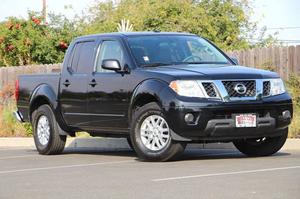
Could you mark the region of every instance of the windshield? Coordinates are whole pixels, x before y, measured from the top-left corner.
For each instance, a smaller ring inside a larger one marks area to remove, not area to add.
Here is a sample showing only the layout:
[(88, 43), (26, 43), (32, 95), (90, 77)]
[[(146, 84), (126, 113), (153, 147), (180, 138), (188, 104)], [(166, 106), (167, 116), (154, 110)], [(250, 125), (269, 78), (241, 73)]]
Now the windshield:
[(206, 40), (196, 36), (176, 35), (168, 35), (163, 36), (151, 35), (152, 36), (147, 35), (145, 36), (139, 36), (129, 37), (128, 40), (129, 46), (139, 66), (159, 66), (163, 65), (184, 64), (227, 64), (231, 63), (228, 60), (221, 52), (208, 42)]

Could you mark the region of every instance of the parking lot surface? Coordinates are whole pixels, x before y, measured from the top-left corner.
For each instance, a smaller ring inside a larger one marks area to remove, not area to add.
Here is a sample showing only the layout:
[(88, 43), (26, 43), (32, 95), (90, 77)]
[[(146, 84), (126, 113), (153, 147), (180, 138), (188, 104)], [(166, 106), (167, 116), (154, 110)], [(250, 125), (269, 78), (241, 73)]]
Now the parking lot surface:
[(52, 156), (40, 156), (33, 148), (0, 148), (0, 199), (13, 198), (73, 198), (144, 198), (228, 198), (300, 198), (300, 151), (281, 151), (274, 156), (254, 158), (246, 157), (237, 151), (230, 149), (188, 149), (178, 161), (154, 163), (138, 161), (133, 151), (124, 149), (103, 150), (84, 148), (67, 148), (62, 155)]

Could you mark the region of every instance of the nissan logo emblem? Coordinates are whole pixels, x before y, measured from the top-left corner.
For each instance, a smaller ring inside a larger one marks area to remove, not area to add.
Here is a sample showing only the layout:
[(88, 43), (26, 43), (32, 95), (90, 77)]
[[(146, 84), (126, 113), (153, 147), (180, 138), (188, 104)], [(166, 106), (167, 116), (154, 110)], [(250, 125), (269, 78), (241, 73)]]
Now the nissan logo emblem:
[(246, 93), (247, 91), (247, 89), (245, 85), (241, 83), (237, 83), (234, 88), (234, 89), (237, 93), (242, 95)]

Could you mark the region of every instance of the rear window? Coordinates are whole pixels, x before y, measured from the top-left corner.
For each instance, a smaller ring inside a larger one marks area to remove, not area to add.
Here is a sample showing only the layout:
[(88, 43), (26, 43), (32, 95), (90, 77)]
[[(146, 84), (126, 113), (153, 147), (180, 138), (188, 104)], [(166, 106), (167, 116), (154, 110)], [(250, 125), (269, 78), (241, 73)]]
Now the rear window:
[(77, 73), (88, 73), (88, 72), (93, 70), (94, 64), (94, 57), (96, 45), (96, 42), (94, 41), (84, 41), (86, 42), (82, 42), (76, 43), (74, 47), (71, 55), (71, 59), (69, 63), (69, 70), (70, 68), (72, 72)]

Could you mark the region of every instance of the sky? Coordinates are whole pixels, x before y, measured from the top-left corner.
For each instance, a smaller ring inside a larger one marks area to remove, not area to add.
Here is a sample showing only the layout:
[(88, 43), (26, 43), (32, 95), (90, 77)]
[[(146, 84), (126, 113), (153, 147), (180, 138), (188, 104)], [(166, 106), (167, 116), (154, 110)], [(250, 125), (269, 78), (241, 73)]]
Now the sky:
[[(254, 12), (251, 20), (260, 22), (258, 24), (259, 29), (264, 26), (268, 28), (266, 32), (272, 34), (278, 32), (277, 38), (280, 40), (288, 40), (287, 42), (291, 44), (300, 43), (300, 0), (252, 0), (253, 4)], [(42, 11), (42, 0), (1, 0), (0, 11), (0, 21), (5, 20), (9, 16), (26, 17), (28, 10), (38, 11)], [(94, 0), (47, 0), (47, 10), (51, 12), (59, 13), (64, 14), (71, 19), (75, 17), (75, 14), (80, 14), (84, 11), (91, 5), (96, 1)], [(65, 5), (71, 5), (73, 9), (65, 9)], [(295, 40), (297, 41), (290, 41)]]

